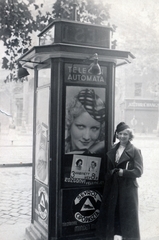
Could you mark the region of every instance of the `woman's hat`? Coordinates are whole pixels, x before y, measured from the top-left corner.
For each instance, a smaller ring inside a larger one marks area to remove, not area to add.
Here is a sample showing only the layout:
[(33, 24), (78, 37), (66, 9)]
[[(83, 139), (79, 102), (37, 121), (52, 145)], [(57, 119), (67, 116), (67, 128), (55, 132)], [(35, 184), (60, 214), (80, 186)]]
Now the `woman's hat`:
[(118, 133), (125, 130), (125, 129), (129, 129), (130, 127), (124, 122), (120, 122), (116, 127), (115, 134), (114, 132), (113, 142), (117, 141), (116, 140), (116, 133)]
[(125, 122), (121, 122), (117, 125), (116, 130), (117, 133), (129, 128), (130, 128)]
[[(85, 109), (91, 116), (93, 118), (97, 121), (102, 122), (105, 120), (105, 105), (103, 101), (96, 95), (93, 89), (85, 89), (80, 91), (77, 97), (78, 101), (82, 104)], [(100, 101), (100, 104), (97, 104), (97, 102), (99, 103)]]

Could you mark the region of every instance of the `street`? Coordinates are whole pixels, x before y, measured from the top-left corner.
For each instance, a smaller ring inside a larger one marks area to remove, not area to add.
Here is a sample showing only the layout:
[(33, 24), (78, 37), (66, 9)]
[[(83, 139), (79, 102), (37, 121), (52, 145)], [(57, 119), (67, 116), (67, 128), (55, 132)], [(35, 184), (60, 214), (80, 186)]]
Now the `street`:
[(159, 138), (155, 137), (156, 138), (147, 138), (149, 137), (145, 135), (133, 141), (133, 142), (137, 147), (141, 149), (143, 155), (144, 163), (144, 171), (143, 175), (139, 180), (138, 178), (139, 188), (139, 206), (141, 238), (142, 240), (147, 239), (153, 239), (153, 236), (155, 240), (159, 239), (159, 200), (158, 202), (159, 196), (159, 179), (158, 175), (159, 169)]
[[(31, 217), (31, 201), (32, 179), (32, 167), (26, 167), (22, 165), (21, 167), (8, 167), (1, 165), (0, 170), (0, 174), (1, 178), (0, 185), (1, 192), (0, 197), (0, 239), (5, 240), (24, 240), (25, 229), (29, 226)], [(144, 175), (138, 180), (139, 186), (139, 210), (140, 222), (141, 240), (159, 240), (159, 179), (158, 175), (159, 169), (159, 139), (155, 136), (148, 136), (145, 135), (136, 137), (133, 141), (134, 145), (141, 149), (144, 160)], [(4, 163), (4, 159), (9, 163), (21, 163), (21, 157), (23, 157), (23, 162), (27, 163), (31, 161), (31, 147), (26, 135), (21, 142), (14, 146), (2, 144), (2, 140), (0, 147), (0, 164)], [(11, 156), (7, 159), (6, 155)]]
[[(31, 221), (31, 210), (32, 188), (32, 166), (25, 167), (32, 162), (32, 135), (16, 135), (11, 137), (10, 134), (1, 134), (0, 137), (0, 187), (1, 191), (0, 198), (0, 239), (5, 240), (24, 240), (25, 232), (26, 227), (28, 227)], [(8, 167), (9, 165), (16, 166), (16, 165), (21, 167)]]
[(32, 178), (32, 167), (12, 167), (10, 168), (0, 168), (0, 174), (1, 178), (0, 185), (1, 192), (0, 197), (0, 240), (23, 240), (24, 238), (25, 228), (30, 225), (31, 213), (31, 200)]

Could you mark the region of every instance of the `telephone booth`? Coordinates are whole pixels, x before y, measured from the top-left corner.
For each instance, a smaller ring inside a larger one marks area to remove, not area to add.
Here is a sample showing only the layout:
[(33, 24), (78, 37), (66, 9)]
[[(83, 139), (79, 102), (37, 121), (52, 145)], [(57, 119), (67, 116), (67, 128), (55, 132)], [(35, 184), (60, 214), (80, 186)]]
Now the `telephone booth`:
[(18, 61), (26, 68), (34, 69), (34, 113), (33, 136), (33, 167), (32, 214), (31, 223), (26, 230), (26, 237), (30, 240), (48, 240), (95, 239), (95, 234), (96, 225), (100, 211), (100, 206), (102, 199), (102, 193), (104, 182), (104, 177), (106, 170), (106, 153), (112, 144), (114, 125), (115, 72), (116, 67), (131, 61), (134, 57), (130, 52), (111, 49), (111, 41), (112, 29), (108, 27), (81, 23), (73, 21), (57, 19), (46, 28), (39, 34), (39, 45), (34, 47), (23, 55)]

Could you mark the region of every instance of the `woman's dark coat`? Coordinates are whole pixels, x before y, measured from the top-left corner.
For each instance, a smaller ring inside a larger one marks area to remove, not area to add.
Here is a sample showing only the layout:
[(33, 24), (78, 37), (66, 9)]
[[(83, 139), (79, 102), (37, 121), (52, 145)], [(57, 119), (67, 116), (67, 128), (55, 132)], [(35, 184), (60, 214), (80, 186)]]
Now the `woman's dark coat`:
[[(115, 222), (114, 223), (116, 204), (119, 208), (120, 219), (117, 220), (117, 223), (120, 223), (121, 233), (124, 240), (139, 240), (140, 238), (139, 228), (138, 213), (138, 184), (136, 178), (141, 176), (143, 172), (143, 162), (142, 158), (141, 151), (135, 147), (129, 142), (123, 153), (120, 158), (118, 164), (115, 163), (115, 157), (117, 148), (119, 147), (119, 143), (113, 146), (113, 148), (107, 153), (108, 161), (108, 172), (106, 176), (105, 188), (104, 188), (102, 204), (99, 218), (97, 224), (97, 235), (100, 239), (109, 240), (113, 240), (116, 233), (114, 228)], [(121, 177), (117, 174), (119, 172), (113, 173), (114, 168), (123, 168), (123, 176)]]

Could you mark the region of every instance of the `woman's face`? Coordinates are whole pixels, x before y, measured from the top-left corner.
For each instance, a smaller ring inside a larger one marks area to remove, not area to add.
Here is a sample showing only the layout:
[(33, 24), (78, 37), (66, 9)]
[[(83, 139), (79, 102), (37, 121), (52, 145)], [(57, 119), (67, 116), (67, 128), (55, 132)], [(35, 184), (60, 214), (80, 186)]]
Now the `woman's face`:
[(82, 161), (78, 161), (77, 166), (82, 166)]
[(71, 136), (71, 141), (73, 150), (76, 149), (87, 149), (94, 144), (97, 140), (99, 136), (101, 127), (101, 124), (90, 116), (87, 112), (83, 112), (81, 115), (74, 119), (74, 121), (71, 126), (70, 132)]
[(97, 165), (93, 162), (91, 162), (91, 166), (93, 170), (96, 166)]
[(118, 138), (121, 144), (125, 145), (126, 144), (127, 144), (130, 138), (130, 137), (129, 133), (126, 129), (118, 133), (117, 134)]

